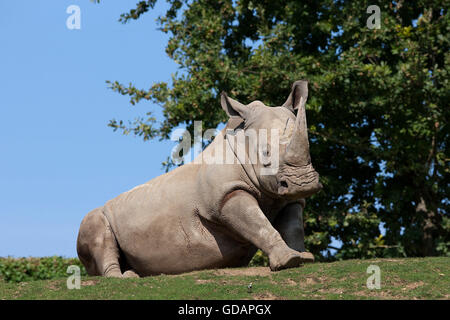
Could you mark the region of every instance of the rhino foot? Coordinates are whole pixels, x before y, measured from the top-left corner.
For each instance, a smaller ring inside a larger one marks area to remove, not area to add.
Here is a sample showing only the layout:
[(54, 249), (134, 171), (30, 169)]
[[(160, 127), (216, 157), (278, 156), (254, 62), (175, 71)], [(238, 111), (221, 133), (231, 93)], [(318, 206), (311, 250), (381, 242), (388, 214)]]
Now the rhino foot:
[(300, 252), (301, 258), (302, 256), (303, 263), (312, 263), (316, 260), (315, 259), (312, 253), (308, 252)]
[(120, 265), (117, 263), (113, 263), (105, 268), (104, 272), (104, 276), (106, 277), (113, 278), (121, 278), (122, 276), (122, 274), (120, 270)]
[(274, 252), (269, 256), (270, 268), (273, 271), (278, 271), (283, 269), (299, 267), (302, 264), (303, 260), (301, 253), (296, 251), (289, 248), (285, 248), (283, 249), (279, 249)]
[(273, 254), (269, 257), (270, 265), (270, 269), (273, 271), (278, 271), (284, 269), (293, 268), (298, 267), (304, 263), (314, 263), (314, 256), (309, 252), (300, 252), (290, 249), (291, 248), (282, 250), (282, 254), (278, 253), (279, 254)]
[(121, 278), (123, 277), (122, 273), (118, 272), (108, 272), (110, 273), (105, 273), (104, 276), (108, 278)]
[(132, 270), (128, 270), (123, 273), (123, 278), (139, 278), (139, 275), (135, 272)]
[(290, 255), (284, 259), (286, 260), (285, 261), (275, 264), (270, 263), (270, 269), (273, 271), (279, 271), (284, 269), (293, 268), (300, 266), (302, 263), (302, 259), (300, 255)]

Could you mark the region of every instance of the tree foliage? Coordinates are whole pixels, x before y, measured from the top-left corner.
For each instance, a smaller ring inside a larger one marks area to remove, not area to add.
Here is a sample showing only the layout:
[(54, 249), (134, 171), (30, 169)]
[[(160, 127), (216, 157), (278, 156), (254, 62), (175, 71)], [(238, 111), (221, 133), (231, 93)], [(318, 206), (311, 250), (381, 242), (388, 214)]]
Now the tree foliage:
[[(127, 126), (121, 121), (111, 120), (111, 127), (140, 135), (145, 139), (159, 138), (167, 139), (174, 128), (183, 124), (192, 132), (194, 120), (202, 120), (205, 128), (213, 128), (228, 119), (219, 107), (219, 92), (225, 91), (245, 104), (258, 99), (271, 106), (281, 105), (289, 93), (291, 84), (297, 79), (309, 79), (310, 95), (307, 106), (307, 113), (313, 164), (321, 176), (324, 190), (308, 200), (305, 216), (308, 249), (317, 255), (329, 249), (333, 238), (343, 241), (335, 257), (348, 258), (383, 256), (450, 255), (449, 182), (449, 127), (447, 121), (450, 117), (449, 52), (449, 1), (416, 1), (272, 0), (167, 0), (170, 9), (158, 19), (160, 30), (171, 35), (165, 51), (179, 66), (179, 72), (173, 75), (171, 84), (163, 82), (155, 83), (148, 89), (137, 89), (132, 84), (125, 86), (117, 81), (108, 83), (112, 89), (129, 97), (133, 105), (143, 100), (149, 100), (162, 106), (164, 119), (160, 124), (148, 113), (148, 119), (138, 119)], [(156, 0), (139, 1), (135, 8), (119, 17), (123, 24), (140, 18), (155, 5)], [(370, 14), (366, 12), (368, 5), (378, 5), (381, 10), (381, 28), (369, 29), (366, 24)], [(381, 236), (380, 223), (386, 233)]]

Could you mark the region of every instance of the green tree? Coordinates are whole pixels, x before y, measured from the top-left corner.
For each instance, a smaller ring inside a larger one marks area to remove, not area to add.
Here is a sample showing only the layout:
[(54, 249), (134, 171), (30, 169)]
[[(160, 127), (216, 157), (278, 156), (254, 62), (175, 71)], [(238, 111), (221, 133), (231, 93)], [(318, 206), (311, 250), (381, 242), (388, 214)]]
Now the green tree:
[[(312, 158), (324, 186), (323, 191), (308, 200), (305, 215), (308, 248), (317, 255), (329, 249), (333, 237), (343, 242), (335, 257), (350, 258), (381, 256), (421, 256), (450, 254), (449, 183), (449, 127), (447, 121), (450, 117), (449, 48), (449, 1), (409, 1), (279, 0), (167, 0), (170, 9), (158, 19), (160, 30), (171, 35), (165, 51), (179, 66), (180, 72), (173, 75), (172, 84), (160, 82), (147, 89), (137, 89), (133, 85), (125, 86), (118, 82), (109, 82), (110, 88), (129, 97), (133, 105), (144, 99), (157, 103), (162, 107), (164, 119), (160, 124), (148, 113), (148, 119), (139, 119), (127, 125), (122, 121), (112, 120), (109, 125), (126, 133), (132, 132), (146, 139), (157, 138), (168, 139), (173, 128), (183, 124), (192, 132), (194, 120), (202, 120), (208, 129), (228, 120), (219, 107), (219, 92), (225, 91), (245, 104), (257, 99), (268, 105), (279, 105), (284, 102), (294, 80), (308, 79), (310, 83), (310, 97), (307, 106)], [(120, 17), (122, 23), (141, 18), (143, 14), (154, 7), (156, 0), (139, 1), (136, 7)], [(367, 27), (368, 5), (376, 5), (381, 9), (380, 29)], [(385, 227), (386, 235), (381, 237), (379, 223)]]

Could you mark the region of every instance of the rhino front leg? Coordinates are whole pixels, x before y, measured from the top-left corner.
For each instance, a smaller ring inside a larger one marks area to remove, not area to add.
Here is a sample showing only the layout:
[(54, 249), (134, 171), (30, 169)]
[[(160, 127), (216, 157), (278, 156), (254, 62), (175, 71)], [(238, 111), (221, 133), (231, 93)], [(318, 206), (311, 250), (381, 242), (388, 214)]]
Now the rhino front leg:
[(298, 202), (289, 204), (281, 211), (277, 217), (274, 222), (274, 226), (279, 232), (281, 236), (288, 246), (293, 249), (300, 252), (305, 262), (314, 262), (314, 256), (310, 252), (306, 252), (304, 242), (303, 210), (304, 206), (304, 201), (302, 198), (303, 205)]
[(301, 254), (293, 249), (289, 248), (279, 233), (272, 225), (260, 208), (255, 198), (245, 191), (238, 190), (227, 195), (218, 219), (221, 223), (229, 228), (240, 237), (256, 246), (268, 255), (271, 270), (275, 271), (299, 266), (303, 261)]

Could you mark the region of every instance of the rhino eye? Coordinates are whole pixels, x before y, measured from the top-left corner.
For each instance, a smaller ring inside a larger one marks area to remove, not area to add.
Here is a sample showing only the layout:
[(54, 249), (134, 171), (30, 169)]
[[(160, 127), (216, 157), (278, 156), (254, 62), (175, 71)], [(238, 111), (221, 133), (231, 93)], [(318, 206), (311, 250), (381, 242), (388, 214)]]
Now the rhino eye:
[(263, 165), (266, 166), (270, 165), (271, 164), (270, 159), (270, 151), (267, 146), (262, 146), (261, 149), (261, 155), (260, 159)]
[(263, 145), (261, 148), (261, 153), (263, 157), (269, 157), (270, 155), (270, 151), (268, 147), (268, 146)]

